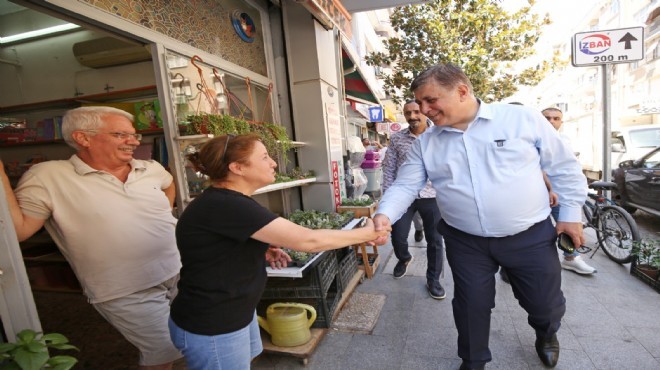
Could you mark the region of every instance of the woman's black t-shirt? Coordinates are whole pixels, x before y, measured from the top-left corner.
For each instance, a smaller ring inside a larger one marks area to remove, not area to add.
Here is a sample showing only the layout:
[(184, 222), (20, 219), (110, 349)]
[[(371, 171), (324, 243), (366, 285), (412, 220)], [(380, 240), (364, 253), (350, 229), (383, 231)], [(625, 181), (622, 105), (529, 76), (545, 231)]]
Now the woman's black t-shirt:
[(251, 198), (235, 191), (210, 187), (190, 203), (181, 216), (176, 226), (176, 238), (182, 261), (178, 293), (171, 306), (171, 318), (178, 326), (187, 331), (203, 335), (215, 335), (229, 333), (243, 328), (249, 324), (253, 318), (254, 312), (264, 290), (267, 278), (265, 255), (268, 245), (249, 237), (254, 233), (278, 217)]

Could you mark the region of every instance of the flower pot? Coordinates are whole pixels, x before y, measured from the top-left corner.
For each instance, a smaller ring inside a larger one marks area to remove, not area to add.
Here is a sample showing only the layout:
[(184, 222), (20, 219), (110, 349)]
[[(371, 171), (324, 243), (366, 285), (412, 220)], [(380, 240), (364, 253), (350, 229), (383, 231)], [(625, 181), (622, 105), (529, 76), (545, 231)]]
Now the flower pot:
[(637, 265), (636, 267), (639, 271), (653, 280), (657, 280), (659, 275), (660, 271), (658, 268), (644, 264), (640, 264), (642, 265)]

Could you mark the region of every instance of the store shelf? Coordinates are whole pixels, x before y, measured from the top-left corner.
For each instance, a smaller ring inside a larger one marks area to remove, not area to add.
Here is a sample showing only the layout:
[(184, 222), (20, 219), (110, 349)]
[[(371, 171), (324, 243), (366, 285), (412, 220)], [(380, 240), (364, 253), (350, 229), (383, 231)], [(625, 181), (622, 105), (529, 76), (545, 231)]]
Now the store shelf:
[(279, 183), (275, 183), (261, 188), (257, 190), (254, 194), (259, 194), (286, 189), (289, 188), (302, 186), (316, 181), (316, 177), (312, 178)]
[(5, 115), (22, 112), (43, 110), (56, 109), (67, 109), (77, 107), (82, 103), (99, 102), (109, 102), (124, 101), (132, 99), (151, 97), (157, 97), (157, 90), (155, 85), (136, 88), (106, 93), (89, 95), (84, 95), (72, 98), (59, 99), (47, 101), (36, 102), (10, 106), (0, 107), (0, 114)]

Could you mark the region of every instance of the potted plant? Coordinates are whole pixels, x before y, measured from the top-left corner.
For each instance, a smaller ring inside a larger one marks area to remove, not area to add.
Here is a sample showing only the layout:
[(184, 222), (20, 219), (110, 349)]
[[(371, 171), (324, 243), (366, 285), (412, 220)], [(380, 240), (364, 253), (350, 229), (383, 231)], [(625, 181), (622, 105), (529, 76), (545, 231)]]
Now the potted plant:
[(210, 134), (217, 136), (228, 134), (240, 135), (250, 133), (255, 133), (259, 134), (270, 155), (275, 159), (280, 158), (286, 161), (287, 159), (286, 152), (292, 148), (293, 143), (287, 134), (286, 130), (283, 126), (267, 122), (258, 122), (250, 121), (224, 114), (220, 115), (216, 114), (198, 114), (187, 116), (188, 130), (188, 134)]
[(368, 217), (372, 217), (376, 210), (377, 202), (371, 198), (367, 194), (357, 198), (346, 199), (348, 198), (343, 198), (340, 205), (337, 208), (337, 212), (353, 212), (356, 218), (365, 216)]
[(635, 258), (636, 262), (633, 267), (653, 280), (658, 280), (658, 276), (660, 271), (660, 240), (643, 239), (640, 241), (634, 241), (632, 246), (631, 255)]
[(42, 334), (26, 328), (17, 334), (17, 341), (14, 343), (0, 343), (0, 370), (31, 370), (50, 369), (67, 370), (72, 368), (78, 362), (74, 357), (63, 355), (50, 356), (49, 349), (64, 350), (79, 350), (76, 347), (68, 343), (68, 339), (63, 335), (58, 333)]

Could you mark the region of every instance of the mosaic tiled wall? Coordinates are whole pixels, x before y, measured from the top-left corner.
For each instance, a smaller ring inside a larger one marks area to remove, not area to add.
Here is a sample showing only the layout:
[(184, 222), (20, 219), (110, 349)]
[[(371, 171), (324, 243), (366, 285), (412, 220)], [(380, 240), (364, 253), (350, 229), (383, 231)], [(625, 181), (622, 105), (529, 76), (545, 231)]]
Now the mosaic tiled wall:
[[(263, 31), (259, 12), (242, 1), (237, 0), (96, 0), (77, 0), (83, 3), (89, 4), (104, 11), (175, 39), (212, 54), (217, 55), (226, 60), (260, 74), (266, 76), (267, 72), (264, 45)], [(229, 15), (237, 8), (249, 14), (257, 26), (253, 43), (244, 42), (234, 31)]]

